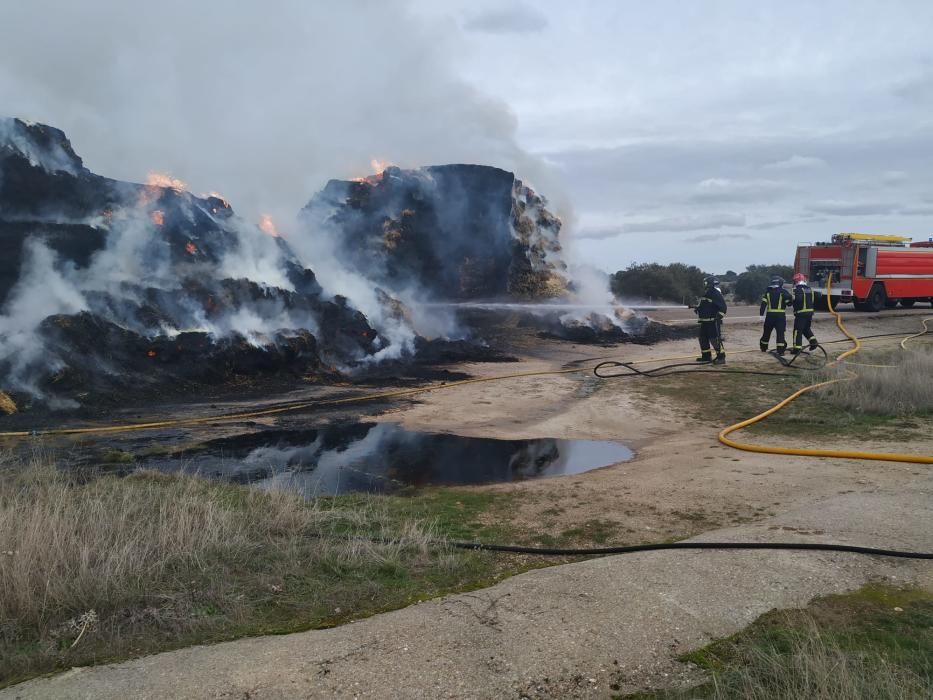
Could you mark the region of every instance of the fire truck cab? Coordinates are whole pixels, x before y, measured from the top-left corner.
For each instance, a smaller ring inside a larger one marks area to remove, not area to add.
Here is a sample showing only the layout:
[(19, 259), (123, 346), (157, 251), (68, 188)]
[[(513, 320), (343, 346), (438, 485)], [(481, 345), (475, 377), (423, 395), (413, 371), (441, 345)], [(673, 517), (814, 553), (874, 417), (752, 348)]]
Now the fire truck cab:
[(825, 288), (828, 278), (832, 280), (832, 303), (834, 308), (840, 303), (853, 303), (858, 310), (878, 311), (898, 305), (908, 308), (919, 302), (933, 303), (933, 241), (912, 244), (910, 238), (899, 236), (856, 233), (834, 234), (830, 242), (798, 245), (795, 260), (794, 270), (806, 276), (817, 295), (818, 308), (826, 310)]

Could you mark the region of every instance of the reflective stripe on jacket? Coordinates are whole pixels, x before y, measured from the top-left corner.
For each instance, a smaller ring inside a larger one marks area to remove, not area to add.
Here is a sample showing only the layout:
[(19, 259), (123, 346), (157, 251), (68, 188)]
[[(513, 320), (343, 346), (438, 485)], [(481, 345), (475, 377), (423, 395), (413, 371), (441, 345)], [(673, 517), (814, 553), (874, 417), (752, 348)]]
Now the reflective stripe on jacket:
[(711, 322), (722, 318), (728, 308), (721, 292), (714, 287), (707, 287), (703, 297), (699, 299), (696, 310), (699, 322)]
[(767, 310), (767, 313), (777, 313), (784, 314), (788, 305), (794, 301), (789, 293), (783, 288), (769, 287), (762, 296), (759, 315), (763, 315)]
[(794, 300), (793, 305), (795, 314), (802, 313), (812, 313), (815, 311), (814, 304), (815, 292), (808, 286), (804, 285), (800, 285), (795, 288)]

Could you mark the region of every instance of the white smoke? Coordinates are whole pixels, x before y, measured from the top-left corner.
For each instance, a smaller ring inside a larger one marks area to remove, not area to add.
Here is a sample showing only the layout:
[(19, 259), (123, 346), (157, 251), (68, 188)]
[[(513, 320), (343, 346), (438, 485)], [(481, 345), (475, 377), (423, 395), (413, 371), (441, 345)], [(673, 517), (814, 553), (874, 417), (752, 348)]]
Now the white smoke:
[(219, 276), (236, 279), (245, 278), (270, 287), (294, 291), (294, 287), (283, 269), (282, 250), (274, 237), (260, 232), (255, 226), (249, 226), (239, 219), (232, 224), (237, 234), (238, 246), (225, 251), (219, 269)]
[(78, 3), (32, 0), (27, 3), (6, 3), (0, 28), (0, 92), (4, 97), (4, 111), (64, 129), (91, 170), (124, 180), (140, 181), (149, 170), (167, 171), (191, 184), (193, 191), (222, 190), (249, 221), (268, 210), (279, 219), (297, 210), (330, 178), (369, 174), (373, 157), (403, 166), (455, 162), (486, 163), (514, 171), (544, 188), (545, 168), (516, 145), (516, 120), (504, 104), (483, 96), (456, 75), (459, 30), (453, 18), (427, 18), (411, 10), (408, 2), (284, 3), (243, 2), (223, 5), (173, 0), (150, 3), (94, 0)]
[(0, 316), (0, 363), (9, 362), (11, 369), (12, 388), (36, 394), (40, 393), (29, 379), (29, 367), (34, 363), (40, 361), (48, 363), (54, 371), (60, 364), (55, 357), (44, 357), (45, 350), (36, 333), (39, 323), (49, 316), (57, 314), (74, 314), (87, 309), (85, 298), (56, 266), (56, 256), (46, 245), (37, 241), (28, 241), (23, 252), (23, 269), (19, 280), (11, 292)]

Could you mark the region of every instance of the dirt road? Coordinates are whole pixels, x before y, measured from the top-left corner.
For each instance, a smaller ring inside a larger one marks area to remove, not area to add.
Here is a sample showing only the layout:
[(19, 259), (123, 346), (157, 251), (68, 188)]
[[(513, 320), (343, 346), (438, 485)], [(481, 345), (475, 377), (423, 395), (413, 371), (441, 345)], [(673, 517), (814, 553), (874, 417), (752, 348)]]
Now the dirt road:
[[(605, 697), (651, 683), (689, 681), (673, 656), (740, 629), (768, 609), (802, 605), (816, 595), (853, 589), (873, 579), (933, 587), (933, 564), (846, 555), (773, 552), (664, 552), (612, 557), (529, 572), (480, 591), (446, 597), (329, 630), (245, 640), (166, 653), (121, 664), (76, 670), (1, 691), (0, 698), (70, 698), (517, 697)], [(601, 383), (574, 374), (470, 385), (423, 395), (413, 405), (400, 405), (382, 417), (412, 428), (505, 438), (559, 437), (623, 440), (637, 449), (635, 460), (578, 476), (492, 486), (520, 494), (512, 514), (515, 520), (550, 532), (591, 520), (613, 521), (628, 541), (660, 541), (694, 532), (703, 540), (827, 541), (929, 551), (933, 548), (933, 473), (927, 466), (850, 460), (794, 458), (732, 451), (715, 442), (720, 422), (666, 398), (649, 404), (628, 382)], [(624, 346), (610, 351), (563, 343), (529, 348), (523, 369), (548, 368), (605, 354), (635, 359), (694, 353), (693, 341), (678, 341), (656, 346)], [(861, 334), (917, 330), (923, 311), (886, 316), (852, 315), (850, 327)], [(755, 346), (758, 324), (736, 324), (729, 332), (729, 348)], [(928, 434), (903, 449), (933, 455), (933, 434)], [(822, 317), (816, 331), (824, 341), (840, 336)], [(768, 362), (757, 353), (730, 357), (730, 364)], [(476, 375), (501, 373), (501, 366), (477, 365), (467, 368)], [(860, 445), (890, 450), (892, 443)]]

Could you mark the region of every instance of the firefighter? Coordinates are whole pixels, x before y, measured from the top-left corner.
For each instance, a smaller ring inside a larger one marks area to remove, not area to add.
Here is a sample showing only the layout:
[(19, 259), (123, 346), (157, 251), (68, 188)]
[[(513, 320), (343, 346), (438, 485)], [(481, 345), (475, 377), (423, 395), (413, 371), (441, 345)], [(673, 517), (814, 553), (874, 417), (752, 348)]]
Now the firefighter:
[[(721, 336), (721, 321), (727, 310), (726, 303), (721, 292), (718, 288), (718, 280), (713, 276), (707, 276), (706, 281), (706, 288), (704, 294), (694, 310), (698, 317), (699, 329), (699, 340), (701, 351), (701, 356), (697, 358), (698, 362), (713, 362), (713, 364), (725, 364), (725, 352)], [(716, 353), (715, 361), (712, 356), (711, 346)]]
[(760, 342), (760, 348), (762, 352), (767, 352), (772, 330), (776, 330), (777, 338), (776, 348), (779, 357), (785, 353), (787, 346), (785, 335), (786, 327), (786, 309), (788, 305), (793, 303), (793, 298), (783, 287), (783, 279), (775, 275), (762, 297), (759, 314), (764, 321), (763, 333)]
[(816, 349), (818, 343), (811, 328), (811, 324), (814, 313), (814, 293), (807, 283), (806, 277), (802, 273), (798, 273), (793, 276), (794, 286), (793, 308), (794, 312), (793, 343), (792, 353), (796, 355), (800, 353), (803, 347), (803, 337), (808, 338), (810, 351)]

